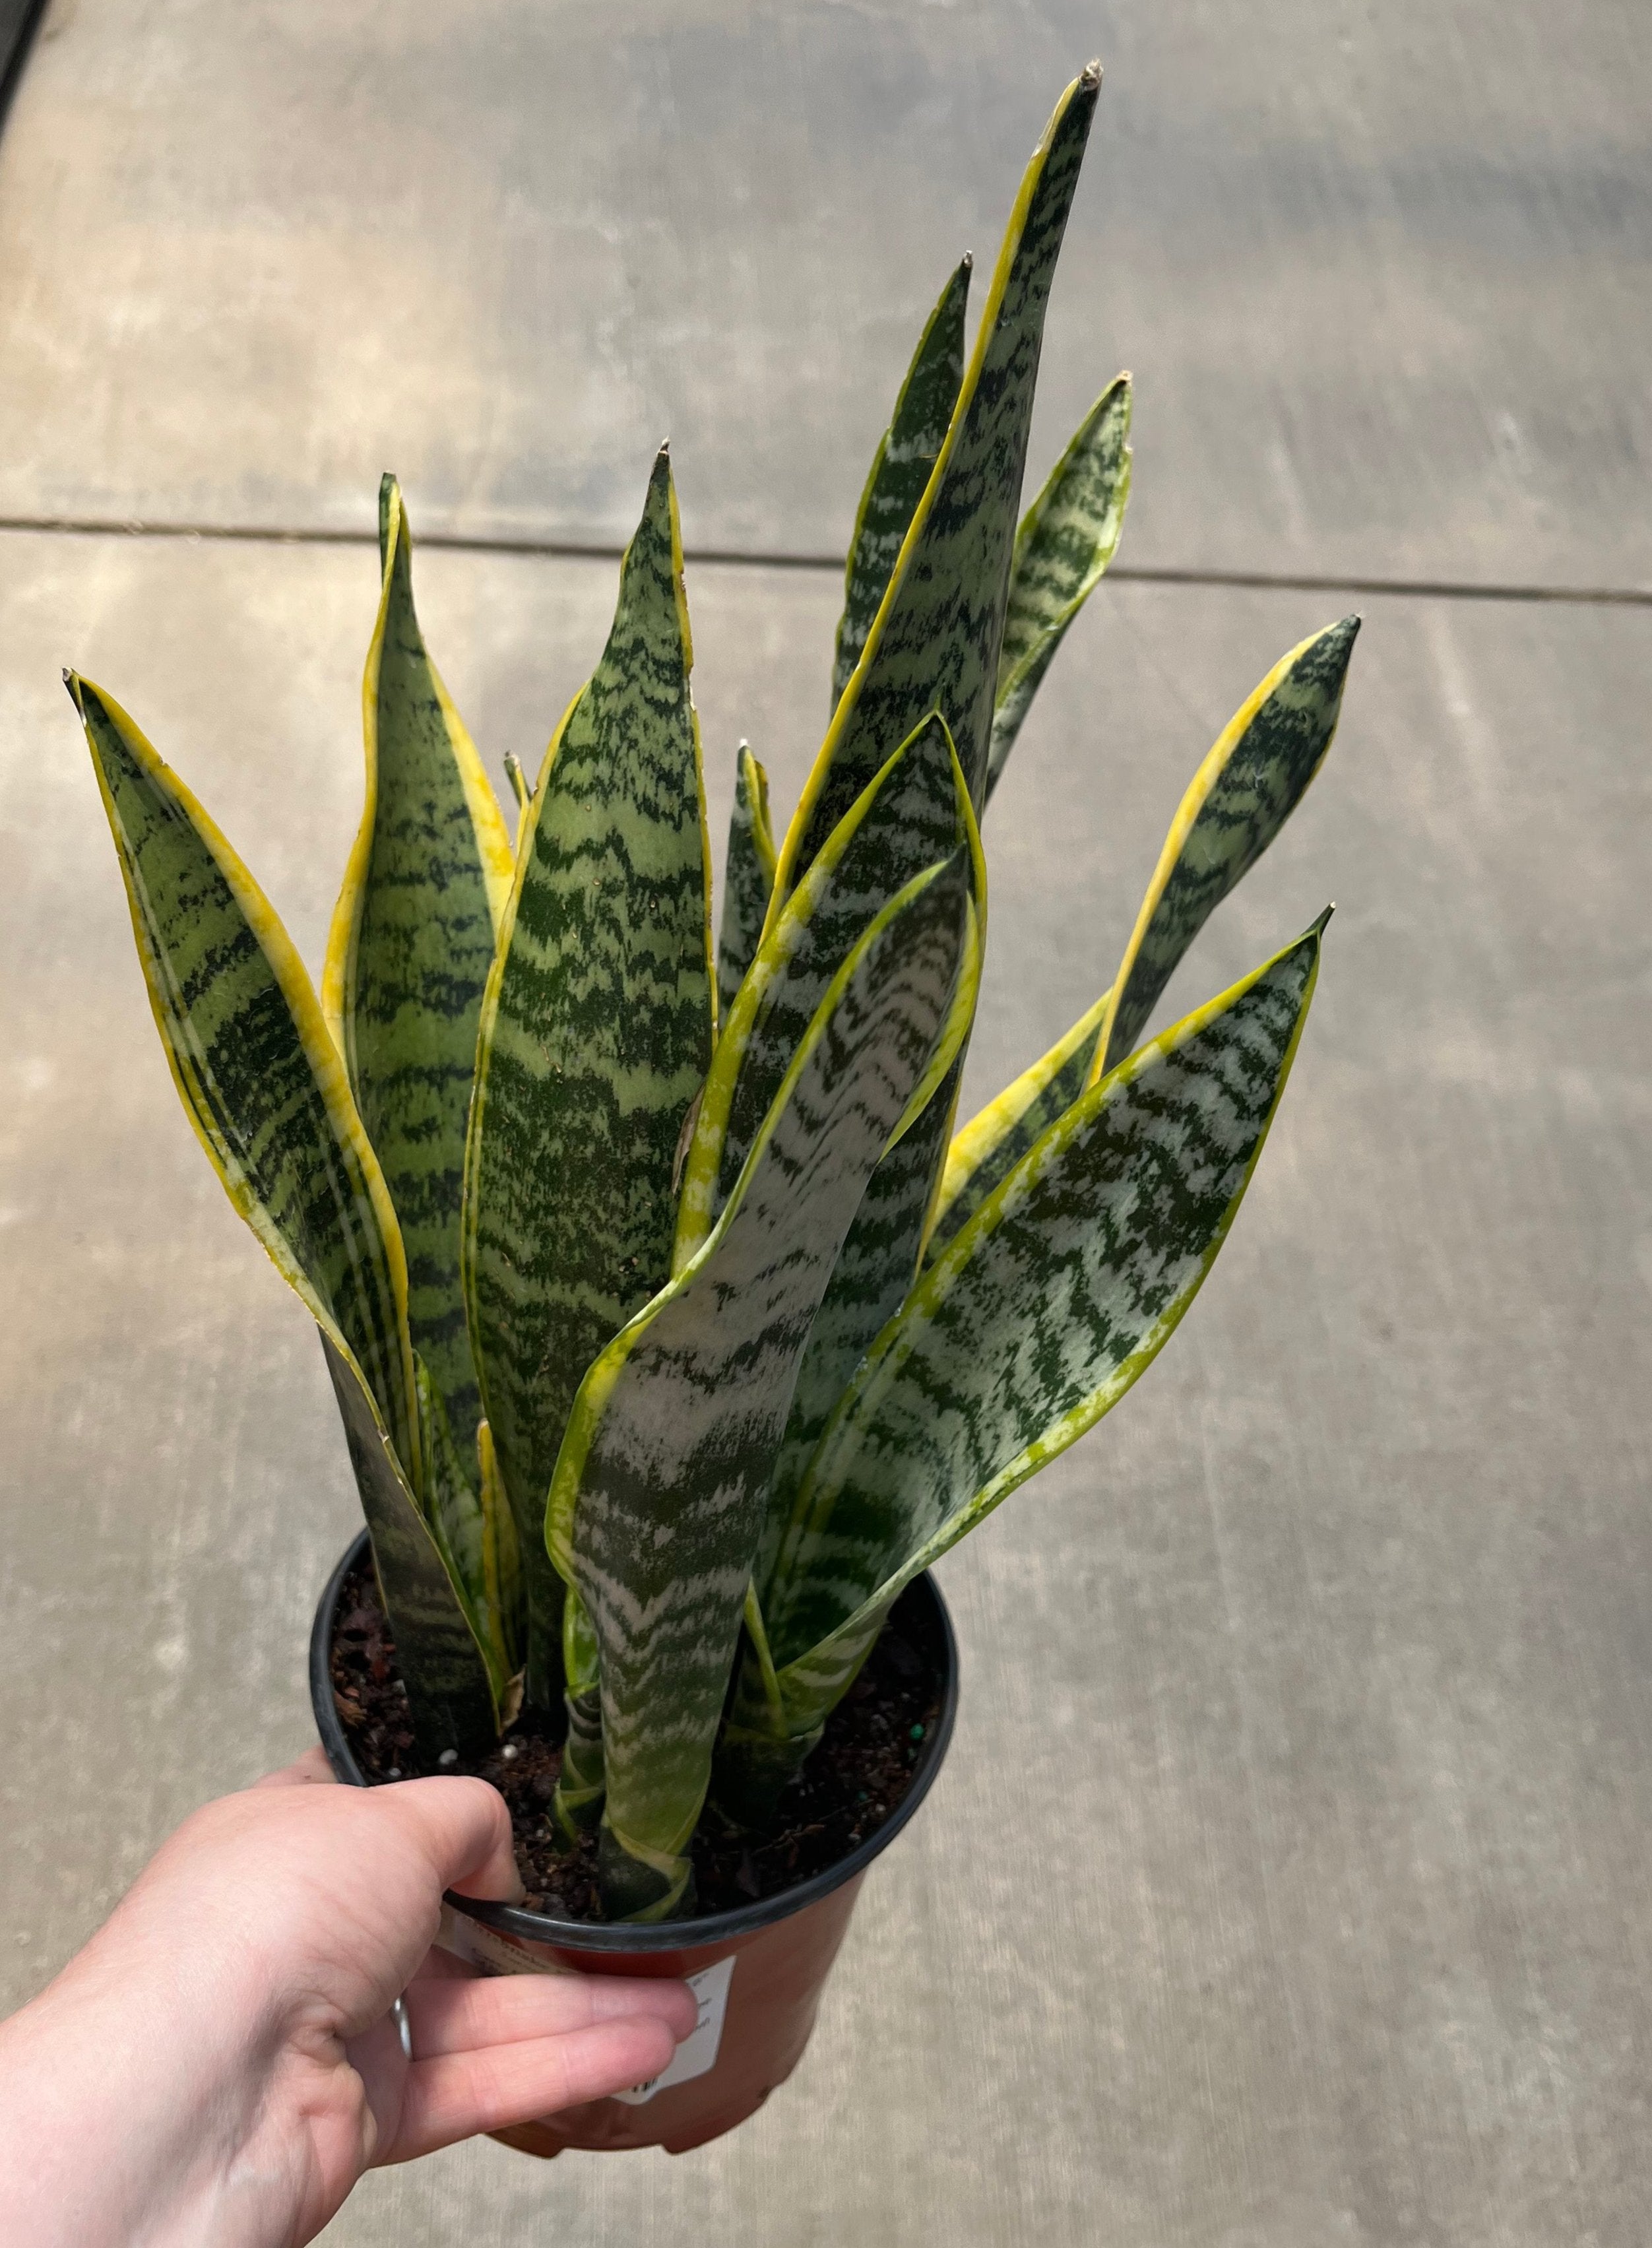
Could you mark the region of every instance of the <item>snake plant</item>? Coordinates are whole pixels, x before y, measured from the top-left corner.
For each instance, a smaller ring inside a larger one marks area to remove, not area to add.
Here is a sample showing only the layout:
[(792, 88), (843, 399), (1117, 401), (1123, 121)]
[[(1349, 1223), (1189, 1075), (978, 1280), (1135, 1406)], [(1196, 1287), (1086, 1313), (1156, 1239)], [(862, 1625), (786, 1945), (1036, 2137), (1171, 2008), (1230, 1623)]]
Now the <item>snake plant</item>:
[(109, 695), (72, 674), (157, 1022), (181, 1097), (227, 1191), (321, 1328), (422, 1756), (431, 1764), (478, 1756), (517, 1715), (566, 1732), (555, 1816), (566, 1837), (598, 1824), (604, 1907), (614, 1917), (665, 1918), (691, 1903), (690, 1840), (702, 1817), (748, 1826), (771, 1817), (907, 1584), (1124, 1395), (1188, 1309), (1234, 1218), (1282, 1093), (1316, 980), (1324, 917), (1237, 984), (1143, 1045), (1154, 1004), (1205, 919), (1280, 830), (1330, 745), (1357, 619), (1311, 635), (1268, 673), (1200, 765), (1176, 816), (1114, 983), (1064, 1038), (961, 1130), (954, 1114), (984, 956), (988, 891), (978, 824), (1045, 668), (1117, 546), (1130, 476), (1128, 378), (1107, 387), (1024, 515), (1022, 479), (1045, 305), (1098, 92), (1093, 67), (1068, 87), (1025, 176), (971, 353), (964, 350), (968, 260), (945, 283), (880, 443), (854, 523), (826, 741), (785, 833), (774, 836), (763, 767), (742, 744), (717, 942), (679, 523), (668, 454), (656, 458), (602, 657), (557, 729), (511, 833), (416, 621), (407, 509), (393, 478), (380, 500), (380, 597), (365, 674), (366, 801), (316, 992), (271, 906), (210, 818)]

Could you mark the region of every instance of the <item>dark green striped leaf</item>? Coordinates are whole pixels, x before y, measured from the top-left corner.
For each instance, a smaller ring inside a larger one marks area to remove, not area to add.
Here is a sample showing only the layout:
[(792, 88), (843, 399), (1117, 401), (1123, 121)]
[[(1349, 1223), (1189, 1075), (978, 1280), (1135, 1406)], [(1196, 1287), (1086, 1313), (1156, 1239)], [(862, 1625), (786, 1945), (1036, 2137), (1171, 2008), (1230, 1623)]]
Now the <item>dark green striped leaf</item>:
[[(901, 1308), (917, 1277), (921, 1252), (955, 1116), (964, 1059), (961, 1053), (928, 1107), (878, 1164), (837, 1261), (806, 1346), (771, 1485), (753, 1578), (762, 1598), (805, 1474), (832, 1413), (871, 1343)], [(965, 987), (971, 1014), (980, 963), (976, 958), (967, 967)]]
[(725, 867), (723, 902), (719, 928), (717, 970), (720, 1022), (726, 1024), (737, 991), (756, 955), (772, 888), (777, 858), (770, 822), (767, 774), (744, 742), (739, 750), (734, 806), (731, 814)]
[(1352, 615), (1301, 642), (1267, 675), (1219, 737), (1188, 789), (1166, 840), (1112, 991), (1112, 1006), (1091, 1073), (1099, 1079), (1131, 1052), (1171, 976), (1209, 915), (1272, 842), (1319, 770), (1333, 737), (1360, 618)]
[(1121, 374), (1096, 401), (1019, 525), (1015, 543), (992, 723), (985, 792), (991, 798), (1038, 687), (1068, 627), (1112, 561), (1121, 531), (1130, 479), (1130, 377)]
[(1196, 1294), (1237, 1214), (1284, 1087), (1317, 977), (1323, 920), (1261, 969), (1176, 1026), (1081, 1097), (974, 1214), (875, 1346), (827, 1429), (805, 1484), (764, 1611), (781, 1694), (799, 1733), (812, 1729), (859, 1664), (899, 1590), (1107, 1411), (1149, 1365)]
[(486, 1753), (497, 1739), (502, 1714), (490, 1669), (433, 1528), (424, 1518), (357, 1372), (323, 1326), (323, 1349), (343, 1421), (351, 1462), (373, 1546), (377, 1578), (396, 1644), (397, 1665), (408, 1692), (409, 1714), (424, 1765), (432, 1769), (449, 1750), (469, 1760)]
[(782, 849), (776, 897), (787, 896), (833, 830), (891, 752), (931, 709), (938, 708), (949, 725), (976, 803), (982, 799), (1010, 571), (1045, 306), (1099, 88), (1100, 71), (1093, 65), (1066, 91), (1023, 182), (951, 426), (853, 676), (848, 682)]
[(926, 325), (898, 396), (889, 428), (879, 441), (858, 508), (846, 570), (845, 606), (836, 634), (832, 698), (834, 711), (860, 654), (950, 424), (963, 378), (965, 317), (972, 261), (967, 255), (949, 279)]
[(84, 722), (129, 899), (137, 945), (158, 1028), (186, 1111), (230, 1199), (294, 1291), (361, 1371), (415, 1489), (420, 1483), (420, 1458), (412, 1361), (405, 1323), (405, 1267), (396, 1218), (305, 970), (273, 908), (220, 831), (121, 709), (90, 682), (70, 675), (69, 688)]
[(561, 1595), (545, 1565), (542, 1511), (569, 1409), (584, 1372), (605, 1344), (668, 1278), (675, 1217), (674, 1175), (684, 1121), (710, 1061), (714, 1018), (709, 878), (698, 733), (689, 688), (691, 654), (675, 496), (662, 449), (641, 524), (625, 559), (614, 626), (600, 666), (559, 731), (531, 805), (497, 961), (484, 1003), (467, 1161), (465, 1257), (472, 1339), (493, 1443), (520, 1532), (531, 1612), (527, 1698), (541, 1705), (558, 1690)]
[(448, 1745), (470, 1749), (493, 1729), (487, 1669), (415, 1494), (422, 1479), (414, 1364), (407, 1337), (403, 1256), (394, 1214), (309, 979), (278, 916), (226, 839), (120, 707), (89, 682), (71, 676), (127, 889), (138, 949), (158, 1028), (187, 1114), (231, 1201), (321, 1328), (422, 1752), (431, 1759)]
[(617, 1917), (664, 1917), (686, 1902), (689, 1842), (702, 1806), (774, 1459), (805, 1339), (840, 1247), (875, 1164), (956, 1030), (956, 992), (970, 944), (970, 868), (964, 860), (920, 876), (873, 924), (829, 988), (718, 1224), (699, 1256), (601, 1354), (583, 1384), (558, 1465), (546, 1523), (552, 1555), (584, 1599), (599, 1639), (606, 1785), (603, 1868), (607, 1909)]
[(518, 1663), (516, 1643), (520, 1621), (502, 1606), (498, 1554), (489, 1552), (490, 1527), (476, 1468), (465, 1463), (459, 1453), (441, 1394), (416, 1352), (415, 1363), (425, 1483), (424, 1518), (486, 1664), (494, 1704), (503, 1710)]
[(919, 872), (961, 849), (979, 850), (968, 792), (943, 722), (932, 713), (894, 756), (841, 821), (766, 937), (729, 1014), (706, 1083), (683, 1172), (675, 1258), (679, 1271), (703, 1244), (729, 1195), (825, 991), (872, 921)]
[(1088, 1081), (1110, 996), (1107, 993), (1089, 1009), (1059, 1041), (984, 1109), (953, 1139), (948, 1150), (933, 1228), (923, 1247), (926, 1262), (932, 1262), (981, 1203), (1080, 1095)]
[(347, 1065), (357, 1107), (382, 1168), (400, 1223), (408, 1266), (408, 1324), (413, 1347), (435, 1381), (456, 1445), (470, 1455), (480, 1410), (460, 1284), (460, 1230), (464, 1141), (482, 999), (514, 869), (511, 838), (480, 760), (426, 650), (414, 607), (409, 523), (394, 477), (381, 485), (382, 590), (363, 687), (366, 764), (365, 810), (334, 915), (322, 986), (323, 1011)]
[(600, 1650), (591, 1617), (577, 1591), (570, 1587), (566, 1592), (564, 1613), (563, 1645), (567, 1729), (552, 1807), (552, 1817), (564, 1841), (571, 1843), (600, 1820), (606, 1787), (601, 1720)]

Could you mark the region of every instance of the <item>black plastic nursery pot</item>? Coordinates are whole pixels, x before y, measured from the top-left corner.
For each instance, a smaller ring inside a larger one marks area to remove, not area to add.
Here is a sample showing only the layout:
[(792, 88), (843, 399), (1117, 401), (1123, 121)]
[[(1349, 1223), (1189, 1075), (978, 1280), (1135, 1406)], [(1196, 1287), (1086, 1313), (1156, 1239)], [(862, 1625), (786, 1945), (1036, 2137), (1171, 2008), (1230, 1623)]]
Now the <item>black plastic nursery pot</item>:
[[(939, 1771), (951, 1738), (957, 1703), (957, 1649), (941, 1592), (927, 1573), (901, 1593), (890, 1621), (933, 1669), (940, 1706), (915, 1760), (907, 1792), (884, 1823), (833, 1864), (782, 1892), (736, 1909), (651, 1926), (575, 1922), (520, 1908), (448, 1895), (439, 1943), (485, 1973), (586, 1973), (684, 1977), (699, 1998), (699, 2023), (661, 2075), (648, 2085), (494, 2135), (524, 2152), (550, 2157), (567, 2148), (608, 2151), (658, 2145), (678, 2154), (723, 2135), (752, 2114), (792, 2072), (808, 2043), (825, 1982), (847, 1930), (865, 1873), (912, 1819)], [(353, 1785), (370, 1785), (356, 1759), (334, 1702), (331, 1661), (344, 1584), (368, 1552), (365, 1531), (351, 1544), (332, 1574), (317, 1611), (311, 1642), (310, 1687), (319, 1737), (337, 1779)]]

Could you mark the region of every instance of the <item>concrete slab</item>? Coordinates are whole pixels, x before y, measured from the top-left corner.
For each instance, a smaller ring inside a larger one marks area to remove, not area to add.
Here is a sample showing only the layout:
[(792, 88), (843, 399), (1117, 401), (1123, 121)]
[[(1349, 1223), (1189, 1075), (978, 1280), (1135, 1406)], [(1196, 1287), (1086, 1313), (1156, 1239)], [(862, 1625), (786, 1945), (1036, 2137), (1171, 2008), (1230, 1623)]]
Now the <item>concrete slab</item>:
[(1592, 585), (1652, 582), (1652, 535), (1642, 498), (1652, 455), (1652, 202), (1642, 129), (1652, 85), (1652, 20), (1635, 0), (1598, 0), (1557, 32), (1546, 0), (1395, 0), (1386, 7), (1266, 0), (1146, 10), (1114, 1), (616, 0), (600, 9), (531, 0), (245, 0), (230, 10), (202, 0), (52, 0), (0, 152), (0, 515), (365, 527), (387, 462), (422, 494), (425, 524), (490, 537), (615, 540), (633, 526), (653, 447), (673, 435), (692, 536), (708, 548), (837, 552), (921, 317), (962, 248), (991, 254), (1022, 163), (1060, 85), (1094, 51), (1109, 76), (1052, 324), (1039, 469), (1120, 364), (1141, 379), (1137, 498), (1124, 559), (1132, 565)]
[[(1253, 1194), (1207, 1290), (1162, 1362), (1112, 1418), (948, 1564), (969, 1666), (959, 1744), (931, 1806), (869, 1886), (814, 2047), (795, 2081), (734, 2139), (691, 2156), (565, 2157), (551, 2170), (485, 2144), (369, 2180), (328, 2236), (343, 2248), (531, 2238), (908, 2248), (1224, 2248), (1640, 2246), (1652, 2056), (1648, 1484), (1652, 1378), (1649, 955), (1642, 902), (1652, 819), (1641, 739), (1652, 627), (1645, 613), (1382, 603), (1369, 616), (1342, 740), (1288, 838), (1229, 906), (1172, 997), (1191, 1004), (1338, 899), (1314, 1019)], [(355, 689), (374, 586), (360, 552), (0, 536), (0, 954), (9, 964), (0, 1152), (7, 1276), (0, 1347), (0, 1706), (6, 1713), (0, 2008), (38, 1985), (178, 1815), (303, 1744), (302, 1641), (313, 1594), (353, 1517), (341, 1446), (307, 1324), (223, 1202), (182, 1123), (146, 1013), (110, 851), (56, 666), (72, 659), (126, 698), (250, 853), (313, 960), (356, 805)], [(1074, 631), (992, 813), (993, 963), (974, 1067), (983, 1093), (1040, 1048), (1107, 980), (1179, 789), (1222, 720), (1280, 650), (1324, 618), (1312, 599), (1112, 586)], [(593, 565), (426, 554), (421, 605), (441, 661), (489, 755), (534, 749), (600, 641), (614, 573)], [(791, 796), (820, 722), (834, 589), (824, 576), (700, 569), (692, 577), (700, 700), (721, 803), (733, 739), (749, 731)]]

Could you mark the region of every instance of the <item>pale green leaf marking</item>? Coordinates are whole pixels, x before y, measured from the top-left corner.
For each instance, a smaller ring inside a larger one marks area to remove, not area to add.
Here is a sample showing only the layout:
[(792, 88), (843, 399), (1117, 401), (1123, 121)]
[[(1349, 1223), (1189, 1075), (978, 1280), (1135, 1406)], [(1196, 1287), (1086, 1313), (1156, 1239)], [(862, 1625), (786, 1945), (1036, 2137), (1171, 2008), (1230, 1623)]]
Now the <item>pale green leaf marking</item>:
[(1016, 538), (992, 721), (986, 791), (991, 798), (1040, 682), (1069, 627), (1113, 560), (1121, 531), (1130, 480), (1130, 377), (1121, 374), (1096, 401), (1021, 522)]
[(1023, 180), (953, 421), (856, 668), (844, 692), (783, 847), (771, 916), (893, 749), (933, 707), (946, 719), (977, 805), (982, 799), (1006, 599), (1045, 311), (1099, 88), (1100, 71), (1093, 65), (1066, 90)]
[(358, 1110), (379, 1158), (400, 1223), (408, 1269), (408, 1322), (412, 1345), (437, 1383), (456, 1445), (470, 1454), (480, 1410), (460, 1284), (460, 1230), (464, 1141), (483, 995), (514, 868), (511, 838), (480, 760), (426, 650), (413, 601), (410, 527), (396, 480), (387, 476), (381, 489), (382, 593), (362, 686), (367, 785), (363, 815), (334, 914), (322, 985), (323, 1013), (346, 1063)]
[(1193, 779), (1174, 819), (1112, 990), (1112, 1005), (1091, 1070), (1097, 1080), (1131, 1052), (1166, 984), (1207, 918), (1275, 839), (1320, 766), (1333, 740), (1360, 618), (1351, 615), (1299, 644), (1268, 674), (1223, 732)]
[(1082, 1096), (976, 1211), (874, 1347), (827, 1429), (805, 1484), (764, 1608), (779, 1683), (800, 1731), (820, 1718), (814, 1687), (856, 1666), (898, 1590), (1107, 1411), (1149, 1365), (1192, 1301), (1231, 1225), (1278, 1106), (1317, 977), (1323, 920), (1261, 969), (1176, 1026)]
[(932, 714), (896, 752), (839, 825), (764, 940), (726, 1021), (700, 1106), (684, 1169), (677, 1221), (675, 1268), (680, 1271), (701, 1246), (730, 1193), (824, 993), (876, 915), (921, 871), (963, 848), (979, 849), (966, 785), (943, 720)]
[(845, 605), (836, 634), (832, 696), (834, 710), (861, 653), (906, 536), (944, 442), (962, 387), (965, 360), (965, 318), (972, 260), (967, 255), (949, 278), (930, 313), (897, 399), (890, 425), (879, 441), (858, 507), (846, 569)]
[(527, 1696), (537, 1703), (554, 1692), (562, 1600), (545, 1563), (542, 1511), (569, 1409), (584, 1373), (603, 1346), (668, 1279), (675, 1215), (673, 1175), (684, 1121), (710, 1061), (714, 1019), (708, 854), (680, 537), (668, 458), (660, 454), (641, 522), (624, 562), (615, 622), (601, 662), (554, 741), (531, 804), (498, 956), (484, 1004), (468, 1162), (466, 1253), (473, 1339), (492, 1438), (521, 1536), (531, 1617)]
[(771, 1471), (803, 1347), (838, 1251), (876, 1162), (954, 1029), (956, 994), (974, 922), (966, 861), (921, 875), (874, 923), (828, 990), (717, 1226), (698, 1258), (603, 1352), (581, 1388), (558, 1466), (546, 1520), (552, 1552), (587, 1606), (600, 1648), (606, 1793), (603, 1870), (609, 1911), (616, 1916), (663, 1916), (686, 1902), (689, 1845), (703, 1798)]
[(724, 893), (719, 930), (717, 969), (720, 1021), (726, 1025), (738, 990), (756, 954), (772, 890), (777, 854), (771, 828), (767, 774), (744, 743), (740, 745), (725, 866)]

